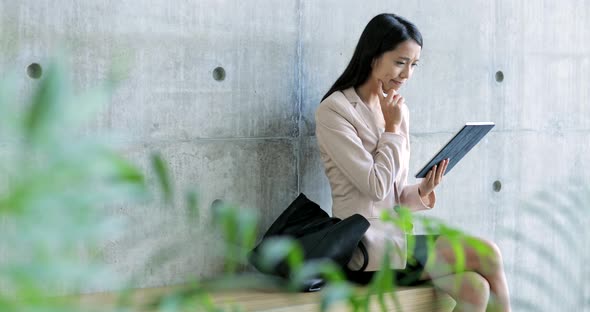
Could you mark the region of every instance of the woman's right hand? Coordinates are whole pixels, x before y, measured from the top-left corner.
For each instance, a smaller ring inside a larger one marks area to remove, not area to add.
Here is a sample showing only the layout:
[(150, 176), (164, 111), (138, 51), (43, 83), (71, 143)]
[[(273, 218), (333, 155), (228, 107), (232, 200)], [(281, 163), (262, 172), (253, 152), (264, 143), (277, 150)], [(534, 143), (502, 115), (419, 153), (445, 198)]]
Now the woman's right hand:
[(402, 118), (402, 107), (405, 102), (404, 98), (396, 92), (394, 88), (387, 90), (387, 97), (383, 96), (383, 82), (379, 79), (379, 89), (378, 94), (379, 96), (381, 109), (384, 117), (385, 123), (385, 132), (398, 132), (399, 128)]

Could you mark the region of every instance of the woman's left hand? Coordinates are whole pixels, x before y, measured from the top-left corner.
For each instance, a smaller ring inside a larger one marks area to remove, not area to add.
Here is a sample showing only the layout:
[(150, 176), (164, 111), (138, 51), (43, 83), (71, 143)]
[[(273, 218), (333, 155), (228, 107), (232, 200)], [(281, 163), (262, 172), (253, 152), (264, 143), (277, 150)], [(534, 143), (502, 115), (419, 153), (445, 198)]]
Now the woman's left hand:
[(449, 158), (441, 161), (438, 165), (436, 165), (428, 172), (426, 176), (421, 182), (418, 188), (420, 197), (425, 197), (429, 195), (441, 182), (449, 162)]

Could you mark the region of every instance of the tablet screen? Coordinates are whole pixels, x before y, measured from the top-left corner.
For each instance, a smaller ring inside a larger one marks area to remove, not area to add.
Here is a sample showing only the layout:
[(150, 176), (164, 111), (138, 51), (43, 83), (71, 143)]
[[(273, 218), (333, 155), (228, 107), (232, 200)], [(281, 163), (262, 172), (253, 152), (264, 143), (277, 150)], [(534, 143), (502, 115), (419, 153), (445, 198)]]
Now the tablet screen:
[(441, 161), (448, 158), (450, 159), (445, 174), (449, 172), (491, 129), (496, 125), (492, 122), (470, 122), (465, 124), (461, 130), (426, 164), (415, 176), (417, 178), (424, 178), (430, 169)]

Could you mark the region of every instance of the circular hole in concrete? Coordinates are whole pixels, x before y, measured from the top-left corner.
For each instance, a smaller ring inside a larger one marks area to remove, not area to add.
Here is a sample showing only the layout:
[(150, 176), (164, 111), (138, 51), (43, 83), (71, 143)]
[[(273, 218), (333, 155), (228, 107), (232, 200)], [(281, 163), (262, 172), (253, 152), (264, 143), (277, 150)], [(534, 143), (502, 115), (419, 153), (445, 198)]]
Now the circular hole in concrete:
[(497, 71), (495, 75), (495, 78), (497, 82), (502, 82), (504, 79), (504, 75), (502, 71)]
[(217, 81), (223, 81), (225, 78), (226, 74), (224, 68), (220, 67), (218, 67), (213, 70), (213, 78)]
[(221, 207), (222, 207), (223, 203), (224, 202), (220, 199), (215, 199), (211, 204), (211, 209), (217, 209)]
[(37, 63), (33, 63), (28, 66), (27, 67), (26, 71), (28, 76), (32, 79), (39, 79), (42, 75), (43, 70), (42, 69), (41, 65)]
[(497, 180), (493, 184), (493, 190), (496, 192), (500, 192), (500, 191), (502, 187), (502, 186), (501, 182)]

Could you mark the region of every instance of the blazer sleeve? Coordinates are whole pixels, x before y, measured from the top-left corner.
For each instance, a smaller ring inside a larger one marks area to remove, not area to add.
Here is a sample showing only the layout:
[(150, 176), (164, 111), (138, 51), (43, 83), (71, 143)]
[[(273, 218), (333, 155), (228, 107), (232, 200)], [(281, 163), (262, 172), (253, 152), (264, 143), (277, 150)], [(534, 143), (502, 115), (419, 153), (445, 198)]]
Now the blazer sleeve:
[(416, 211), (432, 209), (434, 207), (436, 200), (436, 196), (433, 190), (429, 195), (430, 206), (426, 205), (423, 201), (418, 191), (419, 183), (418, 184), (406, 185), (402, 190), (400, 196), (400, 200), (401, 204), (407, 207), (412, 211)]
[(393, 188), (400, 165), (402, 147), (406, 140), (403, 135), (391, 133), (383, 133), (380, 138), (374, 155), (370, 153), (365, 149), (359, 136), (353, 125), (343, 116), (346, 112), (339, 111), (331, 105), (320, 105), (316, 113), (316, 134), (318, 142), (322, 149), (332, 160), (335, 164), (344, 174), (361, 192), (374, 201), (382, 201)]

